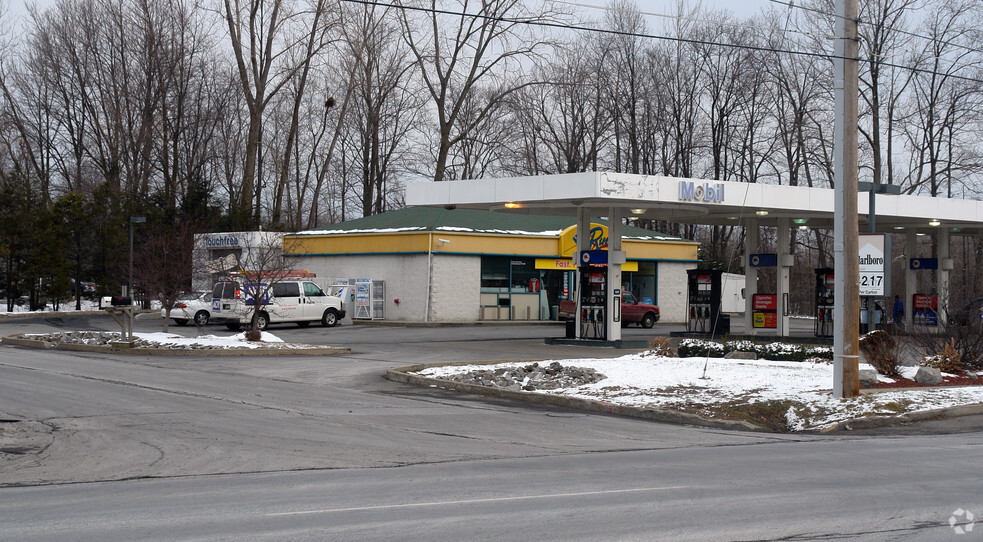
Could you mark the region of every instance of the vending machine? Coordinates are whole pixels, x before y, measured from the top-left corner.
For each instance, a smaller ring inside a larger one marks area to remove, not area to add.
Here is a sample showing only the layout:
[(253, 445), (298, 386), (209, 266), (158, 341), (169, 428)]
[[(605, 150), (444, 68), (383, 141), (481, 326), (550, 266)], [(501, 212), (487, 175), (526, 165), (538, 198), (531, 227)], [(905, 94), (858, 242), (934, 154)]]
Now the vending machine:
[(829, 337), (833, 335), (834, 280), (833, 269), (829, 268), (815, 268), (816, 276), (816, 283), (815, 292), (816, 306), (815, 335), (818, 337)]
[(579, 268), (580, 276), (580, 313), (579, 317), (580, 333), (579, 338), (606, 340), (607, 334), (605, 316), (606, 292), (606, 267), (585, 265)]
[(722, 289), (721, 284), (722, 270), (688, 270), (688, 282), (687, 331), (693, 333), (729, 333), (729, 319), (724, 326), (719, 321)]

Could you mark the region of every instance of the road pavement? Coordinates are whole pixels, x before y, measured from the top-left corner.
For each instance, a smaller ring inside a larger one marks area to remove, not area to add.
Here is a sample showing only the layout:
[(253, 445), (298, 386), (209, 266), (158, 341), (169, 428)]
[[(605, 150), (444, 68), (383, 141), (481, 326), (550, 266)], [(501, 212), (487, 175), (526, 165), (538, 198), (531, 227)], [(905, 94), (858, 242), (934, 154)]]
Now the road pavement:
[[(619, 356), (623, 350), (544, 345), (543, 337), (562, 334), (562, 326), (524, 326), (273, 328), (283, 340), (352, 347), (352, 353), (336, 356), (153, 357), (88, 354), (0, 347), (0, 435), (20, 432), (22, 447), (0, 454), (0, 540), (352, 540), (607, 539), (750, 540), (836, 538), (925, 540), (956, 537), (948, 520), (958, 508), (983, 515), (979, 465), (983, 455), (983, 432), (974, 424), (913, 431), (796, 435), (732, 432), (544, 408), (392, 383), (381, 377), (387, 367), (423, 362)], [(0, 321), (0, 333), (115, 328), (105, 316)], [(140, 320), (137, 331), (159, 330), (160, 320)]]

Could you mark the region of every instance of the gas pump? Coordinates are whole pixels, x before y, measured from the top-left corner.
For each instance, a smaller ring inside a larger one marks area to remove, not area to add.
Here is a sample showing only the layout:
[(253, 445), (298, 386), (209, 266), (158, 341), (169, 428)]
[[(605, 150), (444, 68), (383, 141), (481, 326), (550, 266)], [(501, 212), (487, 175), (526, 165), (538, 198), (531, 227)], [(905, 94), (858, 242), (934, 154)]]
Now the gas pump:
[(832, 336), (833, 331), (834, 276), (832, 268), (815, 268), (816, 276), (815, 296), (816, 302), (816, 310), (815, 333), (816, 337), (827, 337)]
[(580, 313), (579, 317), (580, 329), (580, 338), (607, 340), (605, 316), (606, 290), (606, 268), (600, 266), (582, 265), (579, 269), (581, 279), (580, 290)]
[(715, 329), (714, 323), (720, 318), (721, 290), (721, 270), (688, 270), (688, 308), (687, 331), (695, 333), (711, 333), (724, 334), (729, 333), (729, 320), (719, 322)]

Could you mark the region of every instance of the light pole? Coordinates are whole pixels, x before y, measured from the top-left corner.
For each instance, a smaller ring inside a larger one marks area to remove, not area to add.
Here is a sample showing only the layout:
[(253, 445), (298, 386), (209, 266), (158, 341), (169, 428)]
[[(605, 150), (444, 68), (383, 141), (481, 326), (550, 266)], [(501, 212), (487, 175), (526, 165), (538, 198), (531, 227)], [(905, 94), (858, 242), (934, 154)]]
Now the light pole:
[(129, 275), (126, 295), (130, 296), (130, 305), (124, 309), (125, 313), (124, 317), (127, 323), (128, 331), (128, 342), (131, 347), (133, 344), (133, 321), (134, 317), (133, 310), (133, 245), (133, 240), (134, 224), (139, 223), (146, 223), (146, 217), (135, 217), (131, 216), (129, 222)]
[(132, 286), (133, 282), (133, 266), (134, 224), (139, 223), (146, 223), (146, 217), (135, 217), (131, 216), (129, 222), (129, 275), (126, 294), (133, 298), (133, 290)]

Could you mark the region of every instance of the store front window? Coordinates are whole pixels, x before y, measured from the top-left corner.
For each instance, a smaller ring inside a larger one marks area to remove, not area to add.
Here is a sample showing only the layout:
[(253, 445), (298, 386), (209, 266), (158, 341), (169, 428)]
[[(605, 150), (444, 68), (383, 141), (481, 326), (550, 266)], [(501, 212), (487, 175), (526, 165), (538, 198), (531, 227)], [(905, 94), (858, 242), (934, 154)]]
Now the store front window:
[(657, 279), (658, 275), (657, 268), (657, 262), (647, 262), (643, 261), (638, 263), (638, 271), (633, 272), (623, 273), (623, 278), (624, 286), (640, 301), (656, 304), (658, 303)]

